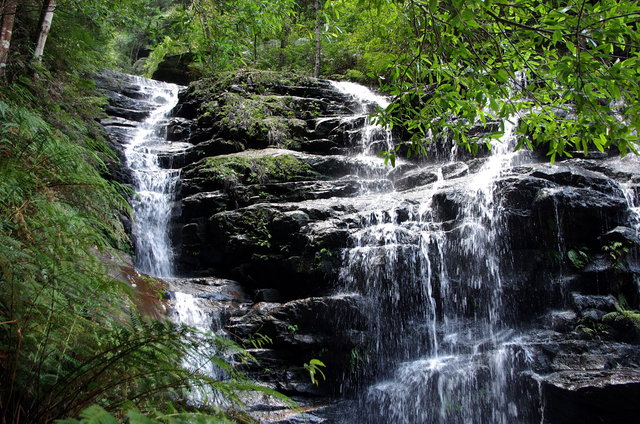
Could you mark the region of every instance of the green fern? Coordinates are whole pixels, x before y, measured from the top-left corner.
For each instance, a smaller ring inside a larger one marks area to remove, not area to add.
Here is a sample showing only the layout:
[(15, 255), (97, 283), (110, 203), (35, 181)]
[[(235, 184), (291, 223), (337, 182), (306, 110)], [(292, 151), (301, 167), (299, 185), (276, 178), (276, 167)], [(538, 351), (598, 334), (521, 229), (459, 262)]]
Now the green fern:
[[(107, 267), (98, 257), (100, 252), (128, 245), (128, 241), (118, 216), (129, 213), (125, 188), (103, 178), (107, 161), (113, 158), (94, 123), (99, 111), (82, 101), (93, 93), (66, 92), (63, 84), (54, 83), (43, 73), (38, 81), (23, 81), (0, 90), (0, 382), (0, 422), (12, 423), (23, 422), (48, 423), (68, 417), (67, 423), (114, 423), (126, 416), (130, 422), (186, 423), (191, 422), (231, 422), (231, 414), (240, 416), (243, 408), (239, 391), (257, 391), (282, 398), (277, 392), (255, 385), (227, 362), (217, 357), (208, 359), (226, 378), (216, 379), (199, 370), (186, 370), (181, 365), (184, 358), (209, 356), (206, 346), (214, 346), (239, 363), (254, 360), (235, 343), (166, 321), (154, 321), (139, 315), (131, 298), (135, 293), (130, 287), (109, 277)], [(168, 414), (156, 412), (169, 410), (192, 390), (201, 390), (231, 406), (223, 410), (213, 407), (199, 415), (186, 415), (179, 411)]]

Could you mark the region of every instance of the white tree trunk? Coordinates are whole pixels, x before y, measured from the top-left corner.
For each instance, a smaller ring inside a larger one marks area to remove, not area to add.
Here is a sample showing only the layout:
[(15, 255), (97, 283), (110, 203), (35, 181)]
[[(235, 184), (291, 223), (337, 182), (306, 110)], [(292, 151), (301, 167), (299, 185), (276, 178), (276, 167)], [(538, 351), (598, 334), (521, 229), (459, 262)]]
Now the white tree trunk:
[(315, 6), (316, 19), (315, 28), (315, 36), (316, 46), (315, 50), (314, 73), (314, 77), (318, 78), (320, 74), (321, 58), (321, 34), (322, 36), (321, 27), (321, 0), (315, 0), (314, 6)]
[(34, 54), (34, 59), (36, 62), (40, 62), (43, 54), (47, 38), (51, 27), (52, 21), (56, 7), (56, 0), (45, 0), (43, 7), (42, 17), (39, 34)]
[(17, 0), (6, 0), (2, 12), (2, 27), (0, 33), (0, 77), (4, 76), (9, 57), (11, 41), (17, 5)]

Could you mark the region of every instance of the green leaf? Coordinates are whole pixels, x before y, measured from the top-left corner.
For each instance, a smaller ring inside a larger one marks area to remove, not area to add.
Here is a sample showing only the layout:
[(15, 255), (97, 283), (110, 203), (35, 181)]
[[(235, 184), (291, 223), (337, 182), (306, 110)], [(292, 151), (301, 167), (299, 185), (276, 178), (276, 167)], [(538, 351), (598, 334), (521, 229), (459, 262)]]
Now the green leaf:
[(129, 424), (159, 424), (159, 422), (150, 418), (145, 415), (134, 409), (132, 409), (127, 412), (127, 416), (129, 419)]
[(96, 405), (92, 405), (79, 414), (82, 419), (83, 424), (118, 424), (116, 418), (109, 413), (101, 407)]
[(509, 81), (509, 77), (507, 73), (504, 69), (499, 69), (496, 74), (496, 78), (501, 82), (503, 83), (507, 83)]

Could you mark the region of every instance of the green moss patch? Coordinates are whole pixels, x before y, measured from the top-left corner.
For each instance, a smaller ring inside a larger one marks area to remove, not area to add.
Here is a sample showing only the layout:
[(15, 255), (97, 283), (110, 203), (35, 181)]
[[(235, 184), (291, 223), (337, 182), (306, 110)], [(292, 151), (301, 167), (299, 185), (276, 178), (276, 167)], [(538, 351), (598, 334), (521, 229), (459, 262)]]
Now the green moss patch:
[(230, 90), (234, 86), (250, 92), (261, 94), (267, 92), (269, 87), (278, 86), (313, 85), (317, 80), (303, 75), (290, 72), (283, 72), (248, 69), (242, 69), (238, 70), (221, 72), (210, 78), (202, 79), (191, 84), (189, 89), (195, 94), (212, 94), (219, 93)]
[(215, 181), (225, 185), (242, 183), (243, 184), (259, 184), (309, 180), (318, 177), (308, 164), (292, 155), (288, 154), (269, 154), (255, 155), (243, 153), (243, 154), (218, 156), (206, 158), (197, 163), (194, 168), (186, 171), (186, 176), (190, 178), (197, 177)]

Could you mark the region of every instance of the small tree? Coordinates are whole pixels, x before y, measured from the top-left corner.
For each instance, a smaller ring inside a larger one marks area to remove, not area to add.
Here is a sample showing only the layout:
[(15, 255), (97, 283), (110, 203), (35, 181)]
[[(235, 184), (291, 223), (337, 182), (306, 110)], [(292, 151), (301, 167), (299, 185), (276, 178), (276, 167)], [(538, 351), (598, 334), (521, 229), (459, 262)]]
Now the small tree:
[(56, 7), (56, 0), (45, 0), (43, 4), (39, 28), (39, 33), (34, 53), (34, 59), (36, 62), (40, 62), (43, 54), (46, 42), (51, 26)]

